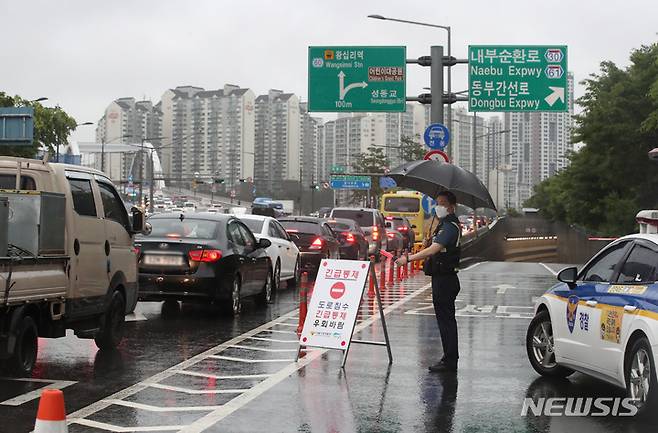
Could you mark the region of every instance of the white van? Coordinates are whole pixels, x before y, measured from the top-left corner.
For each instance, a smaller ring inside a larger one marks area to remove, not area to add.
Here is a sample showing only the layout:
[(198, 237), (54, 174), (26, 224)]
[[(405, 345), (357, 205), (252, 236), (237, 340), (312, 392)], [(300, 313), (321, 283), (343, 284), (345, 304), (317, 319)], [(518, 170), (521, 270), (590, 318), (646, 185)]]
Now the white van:
[[(15, 364), (23, 366), (21, 374), (29, 374), (36, 359), (36, 336), (55, 338), (64, 336), (66, 328), (73, 329), (79, 338), (94, 338), (98, 347), (104, 349), (116, 347), (123, 337), (125, 315), (133, 311), (137, 302), (137, 253), (133, 246), (133, 236), (138, 233), (147, 232), (144, 215), (139, 209), (133, 207), (131, 217), (113, 183), (102, 172), (74, 165), (56, 164), (35, 160), (6, 157), (0, 157), (0, 193), (9, 203), (9, 217), (3, 221), (4, 230), (24, 230), (29, 237), (36, 231), (39, 237), (36, 245), (40, 245), (44, 234), (22, 221), (12, 221), (12, 201), (19, 204), (21, 196), (38, 195), (42, 191), (60, 197), (59, 206), (55, 210), (42, 205), (40, 211), (45, 218), (64, 217), (59, 228), (65, 232), (58, 235), (61, 245), (55, 256), (37, 247), (18, 258), (6, 252), (0, 259), (0, 277), (14, 279), (16, 283), (14, 287), (0, 295), (0, 301), (5, 307), (0, 312), (0, 360), (20, 358)], [(48, 278), (49, 271), (39, 275), (40, 266), (48, 262), (52, 266), (53, 259), (62, 260), (65, 273)], [(32, 266), (21, 279), (19, 264)], [(27, 345), (27, 350), (23, 354), (15, 352)], [(41, 276), (36, 280), (28, 275)]]

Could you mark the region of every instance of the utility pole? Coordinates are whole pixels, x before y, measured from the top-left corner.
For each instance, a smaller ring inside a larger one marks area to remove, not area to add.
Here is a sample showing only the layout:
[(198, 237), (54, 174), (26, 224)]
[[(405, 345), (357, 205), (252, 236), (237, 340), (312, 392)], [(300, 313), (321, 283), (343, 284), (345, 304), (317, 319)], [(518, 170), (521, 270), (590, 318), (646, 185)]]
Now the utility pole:
[(443, 46), (431, 46), (431, 80), (430, 84), (431, 102), (430, 118), (432, 123), (444, 123), (443, 88)]

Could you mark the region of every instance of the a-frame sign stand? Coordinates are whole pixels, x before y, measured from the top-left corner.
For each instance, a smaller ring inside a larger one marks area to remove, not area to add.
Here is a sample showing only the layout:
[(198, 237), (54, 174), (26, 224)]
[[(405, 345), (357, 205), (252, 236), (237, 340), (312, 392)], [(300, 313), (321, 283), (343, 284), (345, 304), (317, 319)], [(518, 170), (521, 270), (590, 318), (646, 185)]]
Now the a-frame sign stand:
[[(353, 339), (354, 327), (352, 327), (352, 333), (345, 349), (338, 349), (343, 351), (343, 356), (341, 366), (344, 369), (351, 345), (351, 343), (372, 345), (379, 346), (386, 346), (389, 360), (389, 364), (393, 364), (393, 359), (386, 321), (379, 287), (375, 272), (374, 263), (371, 262), (369, 268), (369, 278), (371, 278), (374, 286), (374, 290), (378, 306), (379, 313), (384, 335), (385, 341), (357, 340)], [(307, 346), (302, 345), (301, 341), (297, 353), (296, 361), (299, 359), (302, 348)], [(358, 311), (360, 311), (363, 300), (363, 292), (358, 307)], [(362, 290), (365, 291), (365, 284), (368, 284), (367, 279)]]

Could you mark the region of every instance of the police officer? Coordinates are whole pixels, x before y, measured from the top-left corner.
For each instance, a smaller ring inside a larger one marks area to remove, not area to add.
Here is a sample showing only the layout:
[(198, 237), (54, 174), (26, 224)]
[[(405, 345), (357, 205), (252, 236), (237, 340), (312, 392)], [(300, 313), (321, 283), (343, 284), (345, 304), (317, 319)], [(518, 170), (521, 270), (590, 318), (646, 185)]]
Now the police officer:
[(442, 341), (443, 351), (443, 357), (438, 364), (429, 367), (429, 371), (438, 372), (444, 371), (451, 372), (456, 372), (458, 359), (458, 342), (457, 325), (455, 317), (455, 300), (460, 290), (460, 285), (457, 273), (461, 254), (460, 247), (461, 230), (458, 218), (454, 214), (457, 202), (455, 194), (449, 191), (443, 191), (438, 194), (437, 201), (436, 214), (440, 220), (439, 224), (433, 234), (432, 244), (428, 247), (415, 254), (399, 258), (395, 263), (400, 267), (410, 261), (427, 259), (428, 263), (423, 266), (426, 273), (432, 276), (432, 289), (433, 303)]

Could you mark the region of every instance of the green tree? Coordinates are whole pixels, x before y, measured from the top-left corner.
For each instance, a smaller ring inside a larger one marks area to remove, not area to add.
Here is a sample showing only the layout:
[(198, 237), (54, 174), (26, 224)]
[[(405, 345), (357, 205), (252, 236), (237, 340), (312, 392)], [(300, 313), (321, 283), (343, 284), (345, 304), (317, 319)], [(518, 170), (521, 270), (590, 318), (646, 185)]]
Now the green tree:
[(33, 158), (43, 146), (52, 154), (55, 150), (55, 145), (67, 143), (69, 135), (76, 127), (76, 121), (59, 107), (51, 108), (45, 107), (37, 102), (31, 102), (18, 96), (10, 96), (3, 92), (0, 92), (0, 107), (9, 107), (30, 106), (34, 108), (34, 139), (31, 145), (19, 146), (4, 146), (0, 147), (0, 155), (15, 156)]
[(424, 156), (427, 152), (427, 150), (424, 146), (420, 144), (418, 134), (414, 137), (404, 136), (401, 137), (400, 150), (400, 157), (403, 162), (407, 162), (419, 160), (422, 160)]
[(536, 186), (532, 197), (527, 201), (527, 205), (540, 208), (542, 213), (549, 218), (583, 226), (596, 234), (622, 235), (636, 230), (634, 216), (640, 209), (656, 207), (658, 199), (658, 166), (647, 158), (647, 152), (658, 145), (658, 43), (632, 51), (629, 66), (623, 70), (611, 62), (602, 62), (600, 72), (583, 81), (587, 91), (578, 101), (584, 110), (576, 119), (574, 142), (587, 143), (581, 150), (569, 156), (570, 165), (559, 173)]
[[(386, 169), (390, 167), (390, 162), (381, 147), (369, 147), (367, 152), (357, 154), (352, 164), (352, 169), (357, 173), (384, 173)], [(371, 176), (371, 182), (372, 186), (370, 193), (372, 196), (379, 197), (383, 191), (379, 185), (379, 176)], [(367, 197), (367, 191), (359, 190), (355, 190), (352, 195), (352, 203), (358, 203), (363, 201), (363, 199)]]

